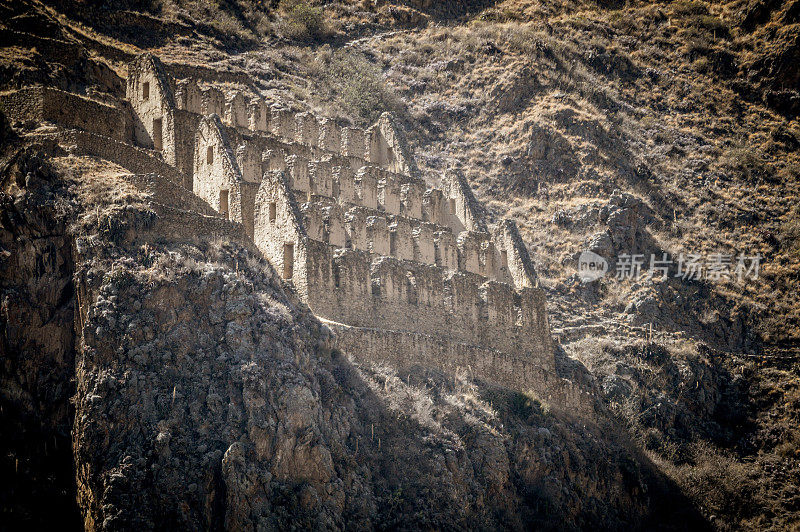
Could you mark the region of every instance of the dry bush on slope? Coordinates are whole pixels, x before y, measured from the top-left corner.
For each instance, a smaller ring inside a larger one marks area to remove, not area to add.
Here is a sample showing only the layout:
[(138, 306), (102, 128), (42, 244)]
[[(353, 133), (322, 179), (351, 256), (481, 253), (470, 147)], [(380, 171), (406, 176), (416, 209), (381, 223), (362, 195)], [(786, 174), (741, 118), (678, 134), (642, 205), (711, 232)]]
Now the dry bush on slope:
[(384, 111), (401, 111), (400, 99), (384, 84), (380, 68), (369, 61), (363, 54), (348, 49), (334, 50), (325, 48), (317, 57), (311, 67), (311, 74), (320, 81), (320, 88), (325, 92), (328, 99), (336, 101), (341, 108), (357, 125), (364, 126), (374, 123)]
[(278, 25), (279, 34), (289, 39), (304, 42), (312, 42), (322, 40), (331, 36), (332, 32), (330, 24), (326, 19), (322, 7), (313, 6), (303, 0), (281, 0), (279, 6), (282, 18)]

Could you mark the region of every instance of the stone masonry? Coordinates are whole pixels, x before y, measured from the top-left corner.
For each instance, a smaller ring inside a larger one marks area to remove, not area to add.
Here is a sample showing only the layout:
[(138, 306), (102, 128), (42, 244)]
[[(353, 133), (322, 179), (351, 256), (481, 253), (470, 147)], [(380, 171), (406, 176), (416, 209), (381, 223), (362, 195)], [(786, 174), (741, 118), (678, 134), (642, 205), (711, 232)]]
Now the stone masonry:
[[(440, 188), (428, 186), (417, 168), (403, 134), (388, 113), (367, 130), (342, 126), (333, 120), (296, 112), (243, 90), (225, 90), (226, 84), (209, 84), (193, 78), (174, 79), (156, 57), (145, 53), (129, 64), (125, 105), (115, 107), (70, 93), (34, 87), (0, 94), (0, 104), (10, 119), (47, 121), (59, 126), (57, 133), (40, 134), (40, 141), (60, 144), (73, 153), (104, 157), (150, 180), (167, 179), (172, 187), (187, 189), (209, 205), (199, 209), (234, 223), (244, 232), (309, 307), (335, 334), (338, 347), (357, 360), (387, 363), (401, 370), (417, 364), (450, 372), (467, 371), (477, 378), (533, 393), (564, 407), (582, 406), (578, 391), (556, 376), (553, 347), (544, 302), (528, 252), (512, 220), (490, 225), (464, 177), (453, 170), (444, 174)], [(182, 201), (181, 209), (198, 210), (194, 201)], [(191, 66), (171, 70), (191, 74)], [(178, 192), (160, 201), (186, 196)]]

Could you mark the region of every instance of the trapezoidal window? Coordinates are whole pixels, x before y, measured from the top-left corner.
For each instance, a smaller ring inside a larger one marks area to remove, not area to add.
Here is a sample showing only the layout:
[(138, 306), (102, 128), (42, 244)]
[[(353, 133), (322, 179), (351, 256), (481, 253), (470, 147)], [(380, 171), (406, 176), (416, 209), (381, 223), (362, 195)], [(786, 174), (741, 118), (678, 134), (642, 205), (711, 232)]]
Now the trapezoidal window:
[(292, 279), (293, 275), (294, 249), (294, 243), (285, 243), (283, 251), (283, 278), (289, 280), (287, 279)]
[(276, 202), (270, 202), (269, 207), (269, 222), (273, 224), (276, 220), (277, 214), (277, 209)]
[(213, 146), (208, 146), (206, 152), (206, 160), (208, 165), (213, 164), (214, 156), (214, 150)]
[(149, 99), (150, 91), (150, 86), (149, 82), (144, 82), (142, 85), (142, 98), (143, 100), (147, 100)]
[(153, 145), (156, 150), (163, 150), (163, 122), (162, 118), (157, 118), (153, 120)]
[(456, 200), (454, 199), (450, 199), (449, 202), (449, 211), (451, 215), (455, 215), (456, 213)]
[(229, 205), (229, 190), (220, 190), (219, 197), (219, 210), (220, 214), (227, 218), (228, 218)]
[(501, 253), (501, 267), (505, 269), (509, 268), (508, 267), (508, 254), (507, 250), (502, 250)]
[(335, 260), (332, 264), (332, 270), (334, 282), (334, 288), (340, 288), (341, 281), (341, 277), (339, 265)]

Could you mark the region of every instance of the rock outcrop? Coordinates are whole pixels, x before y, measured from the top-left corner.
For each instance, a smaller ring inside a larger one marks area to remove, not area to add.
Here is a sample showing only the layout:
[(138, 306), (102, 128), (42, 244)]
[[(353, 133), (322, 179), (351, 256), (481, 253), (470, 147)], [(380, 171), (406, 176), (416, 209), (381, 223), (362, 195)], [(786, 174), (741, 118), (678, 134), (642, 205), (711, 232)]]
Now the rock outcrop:
[[(74, 289), (73, 278), (74, 262), (72, 244), (66, 230), (76, 210), (63, 184), (42, 157), (29, 152), (20, 151), (6, 160), (3, 192), (0, 196), (0, 329), (2, 336), (0, 347), (0, 430), (3, 435), (0, 461), (6, 486), (1, 496), (4, 520), (9, 527), (22, 527), (31, 521), (47, 525), (77, 526), (80, 518), (75, 499), (74, 476), (71, 457), (70, 434), (74, 413), (70, 400), (75, 390)], [(40, 512), (43, 506), (50, 508), (48, 512)]]

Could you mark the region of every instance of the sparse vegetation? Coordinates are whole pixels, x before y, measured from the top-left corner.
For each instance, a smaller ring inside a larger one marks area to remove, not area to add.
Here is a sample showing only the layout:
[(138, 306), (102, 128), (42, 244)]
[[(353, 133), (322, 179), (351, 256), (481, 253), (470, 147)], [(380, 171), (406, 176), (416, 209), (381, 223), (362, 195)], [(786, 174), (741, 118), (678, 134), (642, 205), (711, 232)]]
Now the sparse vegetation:
[(401, 107), (400, 99), (388, 88), (383, 80), (381, 69), (362, 54), (351, 49), (334, 50), (329, 48), (320, 53), (312, 67), (312, 73), (320, 77), (322, 89), (326, 91), (328, 98), (337, 102), (342, 110), (358, 125), (363, 126), (374, 123), (384, 111), (399, 111)]
[(312, 5), (305, 0), (281, 0), (279, 4), (279, 12), (281, 16), (278, 26), (280, 34), (289, 39), (307, 43), (319, 41), (330, 36), (331, 30), (327, 21), (322, 7)]
[(770, 180), (772, 176), (770, 167), (766, 163), (763, 157), (757, 151), (752, 148), (746, 147), (739, 147), (728, 150), (721, 159), (723, 166), (729, 171), (735, 173), (737, 179), (741, 179), (749, 183), (758, 183)]

